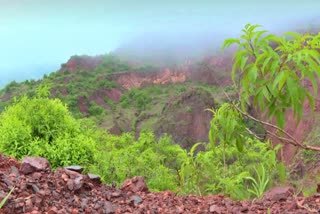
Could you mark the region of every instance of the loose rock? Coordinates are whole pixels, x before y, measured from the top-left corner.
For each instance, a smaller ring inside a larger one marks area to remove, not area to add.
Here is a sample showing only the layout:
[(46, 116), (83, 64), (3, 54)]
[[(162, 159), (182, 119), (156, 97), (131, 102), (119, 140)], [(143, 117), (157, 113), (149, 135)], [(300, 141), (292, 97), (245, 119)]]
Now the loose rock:
[(141, 192), (147, 192), (148, 190), (148, 188), (144, 181), (144, 177), (140, 176), (137, 176), (130, 179), (125, 180), (121, 187), (121, 191), (122, 190), (134, 193)]
[(268, 200), (275, 202), (277, 201), (284, 200), (293, 195), (294, 193), (294, 188), (289, 186), (290, 187), (275, 187), (271, 189), (264, 194), (263, 199)]
[(10, 190), (7, 186), (8, 178), (15, 188), (5, 205), (0, 210), (0, 214), (23, 213), (36, 214), (40, 213), (55, 214), (69, 213), (73, 214), (82, 213), (145, 213), (149, 214), (158, 213), (254, 213), (308, 213), (320, 210), (320, 199), (317, 195), (306, 198), (298, 197), (292, 198), (293, 188), (289, 187), (282, 187), (274, 188), (264, 195), (264, 199), (251, 201), (234, 201), (221, 195), (209, 196), (183, 195), (178, 197), (176, 193), (170, 191), (158, 192), (149, 192), (147, 186), (144, 181), (143, 177), (136, 177), (126, 180), (122, 185), (120, 189), (115, 185), (108, 186), (97, 182), (89, 176), (64, 168), (60, 168), (55, 171), (34, 169), (37, 172), (19, 173), (13, 167), (20, 167), (19, 163), (14, 159), (0, 155), (0, 201), (4, 198)]
[(45, 171), (49, 169), (50, 167), (49, 161), (44, 158), (38, 157), (24, 157), (21, 164), (20, 171), (24, 174), (28, 174), (39, 171)]
[(76, 165), (72, 165), (72, 166), (63, 167), (66, 169), (80, 173), (82, 173), (83, 169), (83, 167), (81, 166)]

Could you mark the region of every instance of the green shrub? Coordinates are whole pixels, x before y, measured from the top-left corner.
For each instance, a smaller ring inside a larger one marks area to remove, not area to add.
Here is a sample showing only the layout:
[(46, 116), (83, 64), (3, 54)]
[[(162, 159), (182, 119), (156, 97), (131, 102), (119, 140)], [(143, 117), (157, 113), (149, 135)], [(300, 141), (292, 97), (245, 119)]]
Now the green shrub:
[(105, 113), (105, 109), (101, 106), (100, 106), (93, 101), (91, 101), (89, 106), (89, 110), (88, 110), (90, 115), (93, 116), (101, 116)]
[(152, 100), (148, 93), (144, 90), (140, 89), (132, 89), (127, 93), (122, 95), (122, 96), (120, 99), (120, 103), (121, 107), (126, 108), (131, 104), (133, 106), (141, 110), (146, 110), (148, 106)]
[(90, 160), (91, 162), (95, 151), (95, 143), (93, 139), (87, 135), (77, 120), (73, 118), (65, 105), (60, 100), (37, 97), (31, 99), (23, 96), (22, 98), (6, 109), (0, 116), (0, 151), (7, 155), (20, 159), (25, 156), (41, 156), (47, 158), (53, 167), (74, 164), (83, 164), (85, 167)]
[(271, 186), (277, 177), (278, 173), (277, 168), (278, 163), (276, 157), (277, 149), (273, 150), (270, 146), (270, 144), (248, 138), (241, 153), (234, 143), (224, 148), (223, 144), (218, 145), (214, 148), (208, 148), (204, 151), (194, 154), (195, 147), (188, 153), (188, 157), (183, 164), (181, 170), (181, 176), (183, 179), (183, 184), (182, 193), (207, 194), (217, 194), (222, 193), (225, 195), (235, 199), (246, 199), (255, 196), (251, 192), (247, 191), (252, 188), (252, 183), (248, 177), (252, 177), (258, 179), (259, 174), (256, 173), (256, 168), (260, 166), (264, 167), (266, 176), (270, 178), (264, 191)]
[(163, 137), (157, 142), (153, 133), (149, 132), (142, 132), (137, 142), (132, 134), (126, 133), (120, 136), (115, 136), (107, 134), (101, 139), (103, 143), (99, 149), (99, 151), (106, 151), (95, 154), (95, 159), (99, 160), (98, 164), (92, 166), (93, 171), (101, 175), (104, 181), (108, 183), (111, 183), (115, 181), (119, 184), (123, 182), (127, 178), (139, 175), (141, 176), (145, 176), (149, 188), (156, 191), (163, 190), (175, 190), (178, 188), (179, 184), (178, 174), (176, 172), (176, 168), (180, 169), (180, 156), (185, 152), (177, 145), (172, 144), (170, 138), (166, 136)]
[(112, 88), (116, 88), (117, 86), (117, 84), (115, 82), (107, 80), (103, 79), (105, 80), (102, 80), (98, 81), (98, 87), (101, 88), (107, 89)]
[[(242, 117), (232, 104), (225, 103), (218, 110), (210, 110), (214, 113), (209, 133), (210, 143), (206, 146), (206, 150), (193, 154), (199, 144), (195, 144), (192, 148), (184, 162), (181, 169), (181, 176), (183, 179), (183, 192), (188, 193), (190, 192), (200, 194), (213, 194), (222, 193), (236, 199), (245, 199), (253, 196), (253, 191), (247, 191), (258, 185), (256, 181), (254, 184), (255, 178), (258, 182), (261, 177), (266, 178), (267, 182), (263, 180), (261, 185), (256, 193), (260, 196), (274, 181), (278, 175), (282, 174), (283, 167), (278, 167), (282, 164), (277, 162), (276, 156), (279, 146), (273, 150), (268, 142), (262, 142), (252, 137), (247, 130)], [(260, 175), (256, 169), (260, 165), (263, 169), (263, 176)]]

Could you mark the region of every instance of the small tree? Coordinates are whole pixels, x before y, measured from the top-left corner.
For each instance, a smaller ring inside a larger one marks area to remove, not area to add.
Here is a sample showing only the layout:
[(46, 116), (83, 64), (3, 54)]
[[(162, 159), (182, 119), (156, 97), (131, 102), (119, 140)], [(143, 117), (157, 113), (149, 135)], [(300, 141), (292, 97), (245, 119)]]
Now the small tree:
[[(268, 117), (276, 119), (277, 129), (281, 132), (291, 136), (283, 130), (285, 123), (285, 114), (288, 109), (292, 109), (295, 118), (299, 124), (303, 115), (303, 106), (306, 100), (309, 101), (312, 112), (315, 107), (315, 98), (317, 94), (318, 88), (317, 78), (320, 78), (320, 34), (313, 36), (308, 34), (306, 35), (290, 32), (286, 33), (282, 36), (278, 36), (271, 34), (266, 35), (267, 31), (256, 30), (260, 25), (252, 25), (248, 24), (242, 31), (243, 33), (239, 39), (227, 39), (224, 43), (223, 48), (230, 46), (232, 44), (238, 44), (238, 49), (234, 56), (234, 62), (232, 70), (232, 79), (239, 89), (242, 111), (246, 111), (247, 107), (252, 105), (257, 108), (262, 112), (266, 112)], [(305, 146), (297, 142), (293, 138), (293, 144), (309, 149), (316, 149), (309, 146)], [(304, 86), (304, 82), (311, 82), (314, 91), (312, 91)], [(245, 113), (249, 117), (261, 122), (254, 118)]]
[(242, 121), (241, 115), (229, 103), (225, 103), (217, 110), (210, 110), (213, 114), (213, 118), (211, 121), (209, 133), (210, 145), (211, 148), (214, 148), (217, 141), (222, 145), (223, 151), (223, 167), (224, 165), (223, 177), (226, 177), (226, 166), (227, 168), (226, 159), (226, 148), (231, 146), (231, 144), (235, 144), (237, 148), (241, 153), (243, 150), (243, 144), (244, 138), (247, 133), (245, 126)]
[[(232, 79), (236, 80), (236, 71), (240, 72), (239, 78), (240, 78), (241, 95), (240, 100), (244, 103), (251, 104), (249, 100), (250, 96), (254, 98), (254, 105), (258, 105), (262, 111), (266, 109), (270, 117), (276, 116), (280, 128), (284, 126), (284, 113), (288, 108), (292, 108), (294, 113), (299, 121), (302, 116), (302, 105), (307, 97), (313, 109), (314, 107), (314, 97), (317, 93), (317, 87), (316, 76), (320, 77), (320, 55), (318, 51), (320, 47), (320, 33), (317, 36), (305, 35), (289, 32), (280, 37), (271, 34), (263, 36), (267, 31), (257, 31), (258, 25), (247, 25), (243, 31), (245, 33), (238, 39), (230, 39), (226, 40), (223, 47), (226, 47), (234, 43), (240, 44), (234, 57), (235, 61), (232, 71)], [(313, 88), (313, 94), (303, 86), (303, 81), (311, 81)]]

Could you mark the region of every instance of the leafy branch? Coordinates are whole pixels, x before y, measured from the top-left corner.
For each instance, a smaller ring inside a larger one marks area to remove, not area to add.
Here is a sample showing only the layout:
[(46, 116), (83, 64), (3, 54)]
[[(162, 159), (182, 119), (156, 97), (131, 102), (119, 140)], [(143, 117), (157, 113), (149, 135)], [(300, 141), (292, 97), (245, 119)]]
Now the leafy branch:
[[(320, 78), (320, 33), (314, 36), (310, 35), (302, 35), (292, 32), (288, 32), (281, 36), (270, 34), (266, 35), (267, 31), (256, 29), (262, 26), (247, 24), (242, 31), (243, 33), (239, 39), (228, 39), (224, 41), (223, 49), (233, 44), (238, 44), (238, 49), (233, 58), (234, 62), (232, 69), (231, 76), (234, 83), (239, 89), (241, 109), (238, 106), (234, 105), (238, 112), (244, 116), (254, 121), (277, 130), (278, 134), (282, 135), (286, 135), (287, 138), (282, 137), (268, 131), (271, 136), (276, 137), (280, 140), (305, 149), (320, 151), (320, 147), (316, 147), (300, 143), (294, 137), (284, 130), (285, 124), (285, 117), (287, 109), (292, 109), (294, 118), (300, 123), (303, 115), (303, 106), (306, 101), (309, 102), (311, 111), (314, 112), (316, 99), (318, 90), (318, 84), (317, 79)], [(248, 106), (252, 106), (262, 113), (266, 113), (267, 117), (276, 119), (276, 125), (258, 119), (248, 114), (246, 110)], [(312, 90), (305, 87), (303, 83), (307, 81), (312, 84)], [(234, 81), (237, 77), (239, 81)]]
[[(303, 104), (308, 99), (312, 112), (315, 107), (315, 98), (317, 94), (318, 84), (315, 78), (320, 78), (320, 54), (318, 51), (320, 48), (320, 34), (315, 36), (305, 35), (289, 32), (280, 37), (272, 34), (264, 35), (268, 32), (256, 30), (260, 25), (253, 25), (247, 24), (244, 29), (240, 39), (228, 39), (224, 42), (223, 49), (233, 44), (238, 44), (238, 49), (234, 56), (234, 62), (231, 75), (234, 82), (236, 77), (240, 77), (240, 98), (242, 110), (245, 110), (247, 106), (252, 104), (263, 112), (266, 111), (269, 118), (275, 118), (278, 126), (284, 129), (285, 121), (285, 113), (287, 109), (291, 108), (298, 123), (301, 121), (303, 113)], [(311, 82), (313, 89), (313, 93), (301, 84), (304, 80)]]

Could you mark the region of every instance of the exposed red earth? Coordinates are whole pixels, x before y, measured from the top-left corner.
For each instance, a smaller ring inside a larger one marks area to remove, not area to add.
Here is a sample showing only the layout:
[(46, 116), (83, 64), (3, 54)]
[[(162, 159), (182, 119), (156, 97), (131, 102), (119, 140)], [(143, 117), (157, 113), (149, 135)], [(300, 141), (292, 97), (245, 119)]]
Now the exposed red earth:
[(67, 70), (72, 72), (78, 69), (79, 68), (87, 70), (92, 70), (98, 66), (101, 62), (102, 60), (102, 56), (97, 56), (93, 57), (89, 56), (74, 56), (70, 58), (67, 63), (61, 65), (61, 67), (60, 71), (63, 72)]
[(81, 174), (81, 167), (74, 166), (63, 168), (59, 168), (54, 171), (51, 170), (47, 160), (39, 157), (30, 157), (24, 158), (20, 164), (16, 159), (4, 156), (0, 153), (0, 202), (13, 187), (14, 189), (4, 206), (0, 209), (0, 213), (16, 214), (23, 213), (35, 214), (40, 213), (54, 214), (101, 213), (144, 213), (148, 214), (157, 213), (267, 213), (318, 213), (320, 210), (320, 195), (317, 194), (307, 198), (296, 195), (295, 190), (291, 187), (276, 187), (268, 191), (261, 199), (257, 199), (244, 201), (234, 201), (221, 195), (200, 196), (192, 195), (177, 195), (176, 193), (168, 191), (160, 192), (150, 192), (144, 181), (144, 177), (136, 177), (124, 181), (120, 188), (115, 185), (106, 185), (101, 183), (99, 177), (91, 174)]

